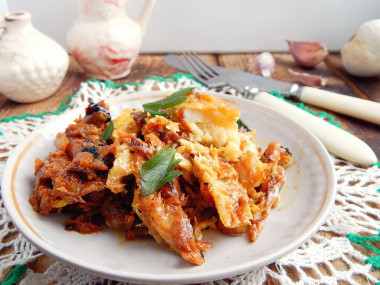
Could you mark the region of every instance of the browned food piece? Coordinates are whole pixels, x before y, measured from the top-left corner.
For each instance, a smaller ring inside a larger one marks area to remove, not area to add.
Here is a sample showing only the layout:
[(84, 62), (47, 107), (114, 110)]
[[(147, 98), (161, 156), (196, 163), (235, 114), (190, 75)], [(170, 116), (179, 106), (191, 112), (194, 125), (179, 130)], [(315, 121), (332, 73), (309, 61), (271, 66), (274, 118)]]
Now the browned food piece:
[(177, 182), (170, 182), (162, 187), (158, 192), (144, 197), (140, 197), (140, 189), (136, 190), (133, 205), (134, 210), (147, 227), (150, 234), (154, 237), (158, 244), (169, 247), (181, 255), (183, 259), (194, 265), (200, 265), (204, 263), (204, 258), (202, 253), (205, 249), (202, 245), (199, 249), (195, 240), (193, 228), (188, 217), (181, 206), (185, 203), (184, 195), (177, 188)]
[(53, 186), (53, 182), (55, 178), (62, 170), (67, 168), (70, 163), (70, 157), (66, 153), (62, 152), (56, 152), (49, 155), (45, 162), (41, 164), (41, 160), (36, 159), (36, 179), (35, 190), (34, 194), (30, 198), (31, 203), (35, 211), (47, 215), (53, 209), (53, 205), (60, 199), (51, 195), (52, 190)]
[(256, 208), (252, 222), (252, 225), (249, 230), (249, 237), (251, 242), (255, 241), (262, 230), (264, 226), (265, 221), (269, 214), (279, 195), (279, 193), (285, 181), (285, 172), (283, 167), (278, 163), (288, 164), (291, 158), (291, 154), (288, 150), (281, 148), (280, 143), (274, 142), (269, 144), (261, 158), (261, 160), (269, 165), (266, 177), (262, 183), (257, 188), (255, 197), (252, 197), (254, 200)]
[(153, 145), (156, 149), (160, 149), (167, 145), (170, 147), (174, 147), (174, 143), (178, 141), (179, 137), (179, 124), (161, 116), (156, 117), (152, 118), (146, 123), (142, 129), (142, 135), (144, 136), (144, 140), (149, 144)]
[(259, 193), (262, 193), (261, 197), (258, 200), (257, 205), (259, 210), (254, 217), (252, 225), (249, 230), (249, 237), (251, 242), (254, 242), (263, 229), (265, 221), (278, 197), (278, 193), (282, 187), (285, 180), (284, 172), (283, 168), (279, 165), (276, 175), (273, 175), (262, 184), (259, 188)]
[(255, 191), (255, 187), (258, 187), (263, 181), (266, 178), (269, 165), (261, 162), (259, 157), (256, 153), (252, 152), (246, 152), (240, 157), (239, 157), (238, 161), (234, 163), (234, 167), (240, 176), (238, 178), (240, 183), (246, 188), (249, 194)]
[[(141, 129), (145, 121), (146, 112), (136, 110), (134, 111), (128, 108), (123, 110), (119, 117), (114, 120), (114, 130), (112, 135), (117, 146), (115, 153), (115, 159), (113, 165), (108, 174), (106, 185), (108, 189), (110, 189), (115, 194), (123, 192), (125, 187), (124, 178), (135, 172), (137, 173), (145, 159), (144, 158), (147, 154), (152, 152), (147, 143), (138, 138), (141, 134)], [(137, 159), (132, 157), (132, 153), (137, 149), (139, 153), (143, 155), (142, 159)]]
[(44, 163), (37, 159), (35, 164), (36, 176), (35, 194), (31, 196), (30, 200), (35, 210), (40, 213), (46, 215), (54, 209), (60, 209), (68, 205), (79, 203), (84, 203), (84, 197), (91, 193), (101, 191), (105, 189), (105, 182), (108, 170), (112, 163), (112, 158), (115, 147), (112, 145), (107, 145), (100, 139), (110, 118), (108, 112), (105, 108), (105, 104), (101, 102), (99, 105), (95, 104), (90, 104), (86, 111), (86, 117), (77, 119), (75, 124), (68, 125), (64, 133), (57, 134), (55, 144), (59, 151), (50, 154)]
[[(105, 223), (109, 228), (118, 230), (123, 231), (125, 236), (127, 240), (133, 240), (139, 238), (146, 237), (148, 234), (147, 228), (141, 224), (141, 220), (137, 216), (133, 210), (131, 205), (133, 198), (133, 192), (130, 188), (129, 191), (125, 193), (120, 193), (116, 195), (110, 193), (104, 201), (101, 207), (101, 213), (105, 220)], [(136, 227), (137, 223), (141, 226)]]
[[(202, 200), (207, 206), (215, 208), (218, 212), (219, 218), (225, 226), (229, 228), (242, 227), (249, 225), (252, 218), (249, 199), (246, 189), (241, 184), (238, 180), (238, 174), (231, 164), (222, 158), (218, 156), (218, 150), (212, 147), (208, 148), (200, 144), (187, 141), (180, 139), (181, 148), (180, 146), (177, 151), (185, 157), (189, 157), (191, 165), (190, 168), (193, 175), (199, 183)], [(187, 182), (191, 183), (191, 179)], [(192, 154), (189, 156), (185, 154)]]
[(211, 206), (215, 206), (219, 214), (219, 217), (224, 226), (228, 228), (244, 227), (250, 224), (250, 220), (252, 217), (249, 204), (249, 200), (246, 189), (240, 184), (237, 178), (237, 172), (233, 169), (231, 165), (219, 158), (215, 159), (208, 158), (204, 156), (195, 156), (193, 161), (194, 175), (197, 177), (201, 184), (201, 191), (203, 199)]
[(79, 215), (74, 218), (70, 218), (67, 220), (65, 229), (69, 231), (75, 231), (79, 232), (83, 234), (89, 234), (101, 231), (103, 222), (102, 218), (99, 214), (99, 212), (97, 208), (96, 210), (88, 212), (85, 212)]

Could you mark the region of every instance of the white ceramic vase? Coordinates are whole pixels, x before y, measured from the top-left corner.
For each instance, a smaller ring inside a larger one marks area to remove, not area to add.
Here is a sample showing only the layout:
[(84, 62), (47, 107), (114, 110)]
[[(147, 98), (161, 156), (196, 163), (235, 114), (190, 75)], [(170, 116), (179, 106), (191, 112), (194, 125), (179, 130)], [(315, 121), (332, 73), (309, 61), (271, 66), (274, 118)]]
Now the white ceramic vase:
[(126, 8), (129, 0), (78, 0), (79, 12), (79, 16), (67, 33), (67, 41), (70, 53), (89, 76), (95, 78), (104, 80), (121, 78), (126, 76), (130, 73), (131, 67), (139, 53), (142, 40), (146, 26), (156, 0), (146, 0), (140, 16), (137, 23), (126, 16)]
[(28, 103), (38, 101), (46, 98), (53, 94), (59, 87), (63, 80), (68, 68), (69, 62), (68, 53), (57, 43), (34, 28), (31, 22), (31, 14), (27, 12), (22, 11), (18, 12), (12, 12), (0, 17), (0, 29), (4, 29), (3, 33), (0, 37), (0, 93), (14, 101), (22, 103)]

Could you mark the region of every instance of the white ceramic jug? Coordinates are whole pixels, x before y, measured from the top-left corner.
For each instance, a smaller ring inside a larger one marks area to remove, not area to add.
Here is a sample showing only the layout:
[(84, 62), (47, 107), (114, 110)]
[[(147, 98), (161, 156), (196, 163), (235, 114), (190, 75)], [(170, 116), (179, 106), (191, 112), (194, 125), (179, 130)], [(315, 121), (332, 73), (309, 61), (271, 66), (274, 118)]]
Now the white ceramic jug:
[(31, 22), (31, 14), (23, 11), (12, 12), (0, 17), (0, 29), (4, 29), (3, 33), (0, 37), (0, 93), (14, 101), (24, 103), (28, 103), (38, 101), (46, 98), (53, 94), (59, 87), (63, 80), (67, 71), (69, 63), (69, 57), (67, 52), (57, 43), (34, 28)]
[(70, 53), (81, 66), (89, 76), (99, 79), (116, 79), (124, 77), (130, 73), (131, 67), (138, 55), (148, 19), (155, 3), (155, 0), (146, 0), (138, 21), (136, 22), (127, 17), (126, 12), (126, 8), (129, 0), (78, 0), (79, 6), (79, 16), (70, 29), (67, 34), (67, 41)]

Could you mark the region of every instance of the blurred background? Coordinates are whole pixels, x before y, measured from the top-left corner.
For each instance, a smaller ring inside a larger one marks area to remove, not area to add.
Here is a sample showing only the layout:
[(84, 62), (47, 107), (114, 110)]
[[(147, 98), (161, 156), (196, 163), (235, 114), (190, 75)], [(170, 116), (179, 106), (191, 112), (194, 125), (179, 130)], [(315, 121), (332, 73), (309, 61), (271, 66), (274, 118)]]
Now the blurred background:
[[(339, 51), (363, 22), (380, 17), (380, 1), (368, 0), (270, 0), (262, 1), (254, 0), (158, 0), (149, 21), (141, 52), (156, 52), (160, 53), (181, 51), (191, 49), (202, 52), (247, 52), (270, 51), (287, 51), (288, 47), (284, 39), (304, 41), (317, 41), (325, 44), (330, 51)], [(32, 20), (35, 27), (66, 47), (66, 32), (77, 16), (77, 0), (54, 1), (50, 0), (0, 0), (0, 15), (7, 11), (26, 10), (32, 13)], [(127, 13), (132, 19), (136, 19), (144, 2), (143, 0), (131, 0), (127, 9)]]

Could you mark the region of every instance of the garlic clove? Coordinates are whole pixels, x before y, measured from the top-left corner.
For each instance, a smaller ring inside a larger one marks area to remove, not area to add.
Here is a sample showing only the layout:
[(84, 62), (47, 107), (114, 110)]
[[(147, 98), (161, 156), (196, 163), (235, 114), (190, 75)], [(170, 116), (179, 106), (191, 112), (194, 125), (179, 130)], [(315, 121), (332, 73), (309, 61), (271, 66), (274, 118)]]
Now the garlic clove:
[(317, 75), (315, 75), (308, 73), (301, 73), (291, 70), (293, 69), (288, 69), (289, 72), (296, 77), (299, 82), (307, 86), (314, 87), (321, 87), (326, 85), (327, 83), (327, 79)]
[(348, 73), (360, 77), (371, 77), (380, 75), (380, 18), (375, 20), (367, 21), (360, 26), (358, 30), (348, 43), (344, 45), (341, 51), (342, 62), (343, 66)]
[(317, 42), (313, 42), (303, 41), (305, 42), (287, 40), (288, 46), (289, 46), (289, 50), (293, 57), (296, 63), (301, 66), (308, 67), (313, 67), (322, 61), (328, 54), (326, 47)]
[(265, 77), (271, 77), (272, 73), (275, 71), (275, 67), (276, 65), (275, 60), (273, 56), (270, 52), (263, 52), (258, 55), (251, 61), (253, 68), (255, 72), (259, 72)]

